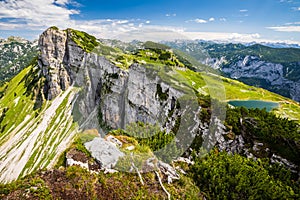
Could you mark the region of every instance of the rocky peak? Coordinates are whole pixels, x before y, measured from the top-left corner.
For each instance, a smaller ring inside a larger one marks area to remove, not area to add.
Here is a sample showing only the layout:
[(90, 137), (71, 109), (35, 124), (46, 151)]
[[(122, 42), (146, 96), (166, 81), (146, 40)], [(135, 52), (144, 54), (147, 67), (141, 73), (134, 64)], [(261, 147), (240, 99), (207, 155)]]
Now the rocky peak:
[(67, 32), (59, 30), (55, 28), (51, 27), (44, 32), (40, 37), (38, 44), (40, 49), (39, 63), (39, 67), (41, 68), (43, 74), (46, 78), (47, 82), (45, 86), (45, 96), (50, 100), (56, 97), (63, 90), (65, 90), (71, 85), (72, 81), (69, 74), (69, 71), (66, 66), (66, 63), (64, 63), (64, 59), (67, 53)]
[(8, 37), (6, 41), (9, 42), (15, 42), (24, 43), (28, 43), (29, 41), (21, 37), (15, 36), (12, 36)]
[(41, 34), (39, 41), (39, 45), (41, 53), (40, 60), (41, 60), (43, 65), (46, 66), (52, 66), (50, 65), (55, 64), (58, 62), (62, 63), (66, 52), (66, 48), (67, 34), (65, 31), (58, 30), (51, 27)]

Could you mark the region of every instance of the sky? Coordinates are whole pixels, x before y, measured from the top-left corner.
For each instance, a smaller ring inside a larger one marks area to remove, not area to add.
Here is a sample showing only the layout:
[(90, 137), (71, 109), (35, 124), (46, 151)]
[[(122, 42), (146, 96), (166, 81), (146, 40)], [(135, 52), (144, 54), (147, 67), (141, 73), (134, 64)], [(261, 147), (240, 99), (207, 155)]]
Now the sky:
[(215, 40), (235, 42), (280, 42), (300, 44), (300, 0), (126, 0), (100, 0), (96, 1), (86, 0), (0, 0), (0, 38), (6, 38), (11, 35), (23, 37), (32, 40), (37, 39), (44, 30), (51, 26), (56, 26), (61, 29), (72, 28), (84, 31), (94, 35), (99, 38), (103, 38), (118, 39), (127, 41), (136, 40), (155, 40), (153, 41), (180, 39), (192, 39)]

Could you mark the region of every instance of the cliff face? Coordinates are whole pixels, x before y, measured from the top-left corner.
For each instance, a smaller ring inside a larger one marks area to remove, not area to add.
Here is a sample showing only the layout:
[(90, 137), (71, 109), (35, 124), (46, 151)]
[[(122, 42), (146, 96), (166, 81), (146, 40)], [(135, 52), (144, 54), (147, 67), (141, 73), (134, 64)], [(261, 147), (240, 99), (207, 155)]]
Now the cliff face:
[(269, 62), (261, 60), (259, 57), (247, 55), (248, 56), (240, 56), (238, 55), (234, 57), (209, 58), (202, 62), (210, 66), (215, 69), (219, 69), (225, 74), (229, 77), (235, 79), (239, 80), (247, 84), (252, 85), (263, 88), (287, 97), (299, 102), (300, 100), (300, 89), (299, 91), (300, 82), (299, 78), (289, 78), (289, 74), (295, 76), (295, 71), (293, 68), (299, 66), (299, 63), (290, 63), (291, 67), (290, 68), (278, 63)]
[[(299, 102), (300, 100), (300, 93), (299, 89), (300, 84), (300, 80), (291, 80), (287, 78), (287, 77), (290, 72), (286, 71), (289, 70), (281, 64), (263, 61), (258, 58), (259, 57), (253, 56), (246, 56), (239, 59), (235, 62), (228, 64), (220, 69), (231, 78), (241, 80), (251, 85), (257, 84), (264, 88), (275, 92), (280, 94), (291, 98)], [(226, 60), (221, 63), (217, 64), (221, 67), (226, 62)]]
[[(62, 31), (51, 28), (43, 33), (40, 38), (39, 43), (41, 54), (39, 58), (39, 66), (47, 81), (44, 89), (44, 93), (47, 99), (50, 100), (56, 97), (63, 91), (67, 89), (72, 85), (81, 89), (74, 103), (74, 116), (79, 122), (83, 129), (98, 128), (104, 125), (113, 128), (124, 128), (127, 123), (139, 121), (153, 123), (160, 119), (165, 120), (168, 114), (168, 110), (174, 109), (175, 101), (184, 94), (176, 90), (165, 84), (157, 74), (153, 71), (137, 64), (133, 64), (128, 70), (124, 70), (114, 65), (104, 57), (92, 52), (88, 53), (75, 43), (73, 39), (71, 30)], [(165, 94), (165, 99), (160, 98), (158, 93), (158, 87), (161, 91), (159, 92)], [(101, 112), (99, 123), (95, 120)], [(149, 74), (154, 74), (150, 78)]]
[(39, 57), (39, 65), (41, 69), (44, 76), (46, 77), (47, 83), (45, 86), (45, 95), (48, 100), (51, 100), (60, 94), (62, 90), (66, 90), (70, 86), (71, 82), (64, 60), (66, 55), (66, 50), (67, 34), (66, 32), (52, 29), (47, 29), (41, 36), (39, 41), (39, 45), (41, 53)]

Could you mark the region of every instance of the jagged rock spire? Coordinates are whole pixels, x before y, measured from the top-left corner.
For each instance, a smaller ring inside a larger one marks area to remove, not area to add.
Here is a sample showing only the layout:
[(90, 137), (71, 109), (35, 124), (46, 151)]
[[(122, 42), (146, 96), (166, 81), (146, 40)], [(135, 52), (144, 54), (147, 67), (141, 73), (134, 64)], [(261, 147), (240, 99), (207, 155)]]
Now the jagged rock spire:
[(39, 60), (38, 64), (42, 71), (42, 75), (46, 77), (46, 82), (44, 91), (46, 98), (50, 100), (54, 98), (59, 95), (62, 91), (67, 89), (71, 84), (71, 80), (70, 76), (69, 71), (65, 62), (64, 62), (67, 52), (67, 45), (68, 35), (66, 31), (62, 31), (56, 28), (52, 27), (41, 34), (38, 42), (40, 50)]

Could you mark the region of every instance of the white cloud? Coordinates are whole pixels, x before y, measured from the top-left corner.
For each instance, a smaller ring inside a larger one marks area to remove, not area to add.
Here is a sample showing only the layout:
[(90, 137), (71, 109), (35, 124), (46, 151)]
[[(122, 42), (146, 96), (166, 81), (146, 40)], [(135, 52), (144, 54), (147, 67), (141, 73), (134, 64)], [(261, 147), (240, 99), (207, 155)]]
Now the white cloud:
[(193, 22), (197, 23), (204, 24), (208, 22), (207, 20), (196, 18), (198, 19), (187, 20), (186, 23)]
[(150, 41), (148, 40), (155, 41), (169, 40), (180, 39), (188, 39), (188, 37), (184, 35), (184, 29), (182, 28), (173, 27), (169, 26), (163, 26), (147, 25), (140, 28), (140, 27), (130, 31), (124, 32), (119, 32), (118, 34), (112, 35), (111, 34), (109, 38), (121, 40), (126, 41), (138, 40), (143, 41)]
[(300, 25), (300, 22), (288, 22), (290, 23), (285, 23), (285, 25)]
[(194, 22), (199, 23), (207, 23), (207, 21), (203, 19), (195, 19)]
[(126, 41), (131, 41), (135, 39), (143, 41), (151, 40), (154, 41), (169, 41), (178, 39), (191, 40), (200, 39), (204, 40), (225, 42), (244, 43), (249, 43), (253, 42), (262, 43), (275, 43), (300, 44), (300, 41), (282, 40), (272, 40), (261, 38), (260, 34), (256, 33), (244, 34), (239, 33), (217, 32), (188, 32), (183, 28), (179, 28), (159, 26), (145, 26), (145, 27), (131, 31), (122, 33), (114, 36), (113, 39), (118, 39)]
[(85, 21), (77, 22), (76, 27), (82, 30), (84, 30), (94, 35), (99, 38), (104, 38), (117, 39), (125, 41), (139, 40), (144, 41), (150, 40), (153, 41), (171, 40), (180, 39), (184, 39), (191, 40), (196, 39), (211, 40), (215, 40), (231, 42), (249, 42), (258, 41), (261, 36), (256, 33), (251, 34), (229, 33), (203, 32), (189, 32), (185, 30), (187, 29), (169, 26), (165, 26), (149, 25), (142, 23), (138, 24), (134, 26), (130, 26), (129, 24), (112, 27), (111, 24), (113, 22), (108, 23), (107, 20), (96, 20), (92, 21)]
[[(136, 23), (140, 20), (105, 19), (93, 20), (75, 20), (71, 19), (71, 15), (76, 15), (80, 13), (78, 10), (68, 9), (67, 4), (75, 4), (75, 1), (71, 0), (25, 0), (21, 1), (9, 0), (4, 1), (0, 1), (0, 30), (36, 30), (40, 31), (52, 26), (56, 26), (62, 29), (68, 28), (72, 28), (86, 31), (99, 37), (104, 37), (108, 38), (123, 32), (133, 31), (144, 25), (141, 23)], [(145, 21), (146, 25), (151, 21)]]
[(271, 29), (275, 31), (284, 32), (300, 32), (300, 26), (277, 26), (273, 27), (268, 27), (266, 28)]
[(54, 0), (54, 2), (55, 4), (63, 6), (70, 5), (77, 7), (81, 7), (82, 5), (74, 0)]
[(65, 5), (69, 3), (69, 0), (56, 0), (53, 2), (59, 5)]
[(300, 11), (300, 7), (292, 7), (291, 9), (294, 11)]
[(183, 28), (179, 28), (164, 26), (151, 26), (149, 25), (142, 28), (138, 28), (131, 31), (121, 33), (113, 36), (112, 38), (117, 39), (125, 40), (126, 41), (130, 41), (135, 39), (143, 41), (151, 40), (154, 41), (170, 40), (181, 39), (193, 40), (196, 39), (211, 40), (215, 40), (227, 42), (248, 42), (259, 41), (261, 37), (258, 33), (249, 34), (231, 33), (204, 32), (188, 32)]
[[(140, 28), (144, 27), (145, 23), (147, 25), (151, 23), (152, 22), (148, 20), (143, 23), (139, 23), (138, 28)], [(133, 24), (132, 22), (131, 25), (135, 26), (134, 22)], [(136, 20), (139, 21), (141, 20)]]
[(243, 9), (239, 10), (239, 12), (248, 12), (248, 10), (246, 9)]
[(19, 24), (8, 22), (2, 23), (4, 22), (0, 22), (0, 30), (13, 30), (26, 28), (26, 25), (24, 24)]
[(115, 23), (118, 24), (128, 24), (130, 22), (127, 20), (116, 20)]
[(178, 15), (175, 13), (172, 14), (168, 13), (164, 16), (169, 17), (176, 17)]
[(100, 38), (111, 38), (117, 35), (137, 30), (146, 26), (144, 23), (138, 23), (137, 24), (135, 20), (128, 20), (106, 19), (101, 19), (99, 20), (80, 20), (74, 21), (74, 23), (69, 27), (81, 30), (83, 30)]
[(293, 3), (293, 0), (280, 0), (280, 3)]
[(185, 34), (191, 38), (192, 39), (199, 39), (210, 40), (235, 41), (245, 42), (248, 41), (252, 41), (260, 38), (260, 36), (258, 33), (250, 34), (231, 33), (227, 33), (211, 32), (186, 32)]
[[(193, 22), (201, 24), (205, 24), (206, 23), (215, 21), (215, 19), (216, 18), (212, 17), (210, 18), (206, 20), (207, 19), (202, 19), (198, 18), (190, 20), (187, 20), (186, 23)], [(224, 19), (226, 20), (225, 17)]]
[(220, 18), (219, 20), (223, 22), (226, 22), (228, 20), (225, 18)]
[(70, 17), (72, 15), (79, 14), (78, 10), (69, 9), (65, 6), (72, 1), (66, 0), (25, 0), (21, 1), (9, 0), (4, 1), (0, 1), (0, 19), (16, 19), (22, 23), (16, 22), (12, 24), (16, 27), (26, 24), (29, 29), (40, 30), (53, 25), (69, 26), (72, 21)]

